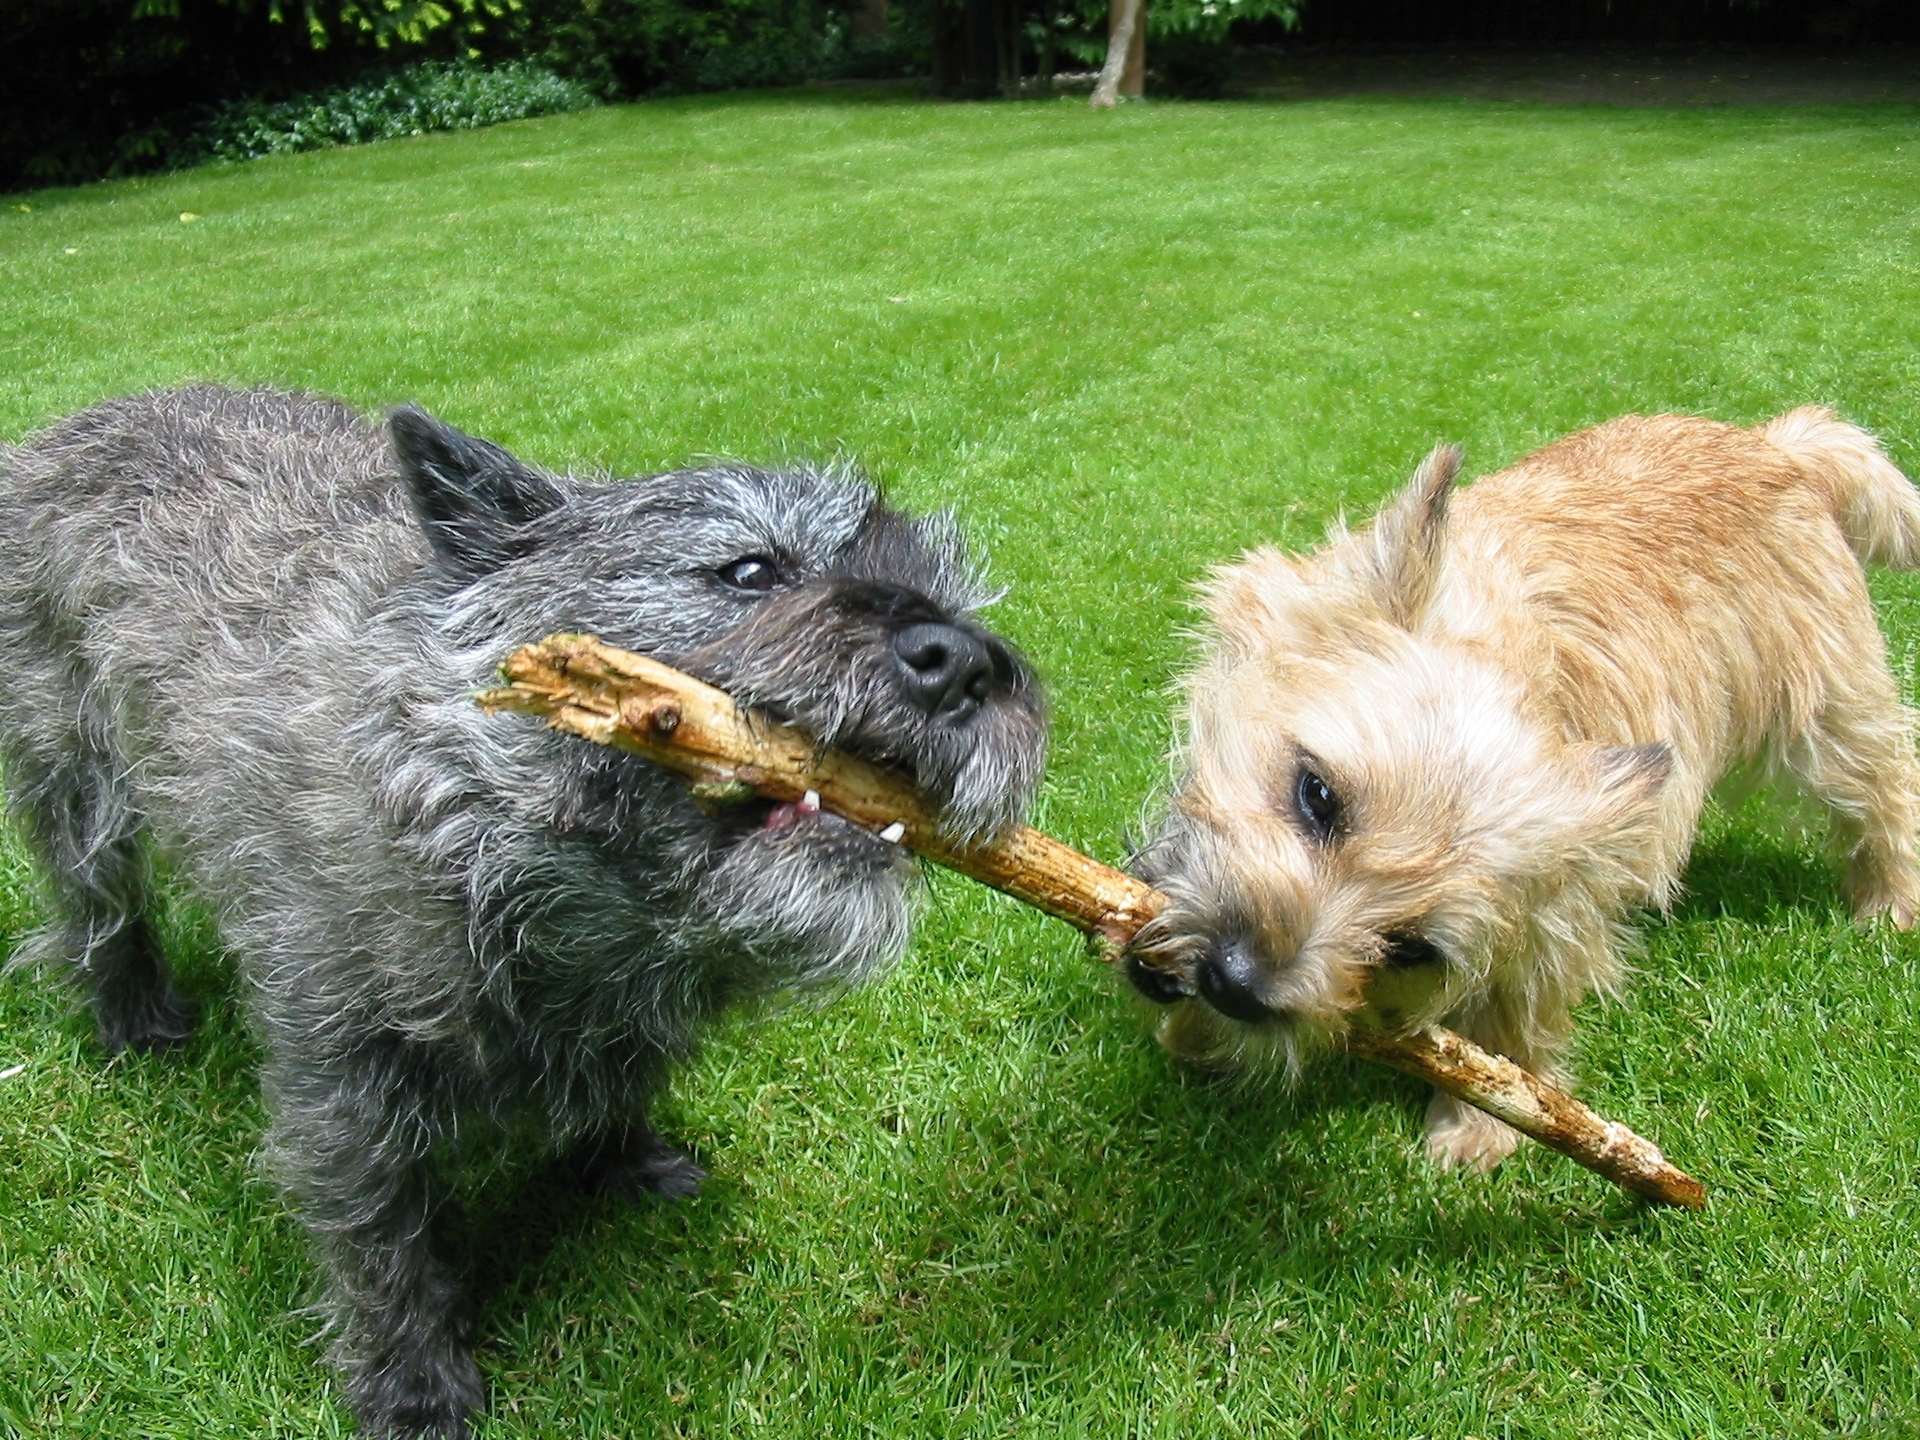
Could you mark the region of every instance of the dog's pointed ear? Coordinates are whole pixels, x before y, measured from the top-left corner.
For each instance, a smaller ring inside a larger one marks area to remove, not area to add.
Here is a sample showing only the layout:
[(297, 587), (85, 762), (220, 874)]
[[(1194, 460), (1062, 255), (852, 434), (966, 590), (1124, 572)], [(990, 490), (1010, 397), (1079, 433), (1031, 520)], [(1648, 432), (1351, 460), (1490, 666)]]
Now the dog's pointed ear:
[(1369, 532), (1379, 596), (1391, 622), (1410, 629), (1418, 620), (1432, 596), (1439, 571), (1450, 497), (1460, 468), (1463, 453), (1459, 446), (1441, 445), (1431, 451), (1402, 492), (1378, 514)]
[(1671, 745), (1666, 740), (1638, 745), (1601, 745), (1593, 747), (1586, 753), (1586, 762), (1602, 793), (1628, 803), (1654, 799), (1672, 775), (1674, 759)]
[(497, 569), (529, 547), (528, 524), (565, 504), (565, 493), (553, 478), (530, 468), (502, 448), (454, 429), (415, 405), (405, 405), (390, 413), (389, 426), (395, 458), (414, 510), (441, 565), (463, 579), (473, 579)]
[(1558, 843), (1539, 846), (1541, 856), (1550, 856), (1554, 870), (1589, 875), (1612, 875), (1610, 883), (1616, 889), (1644, 887), (1651, 901), (1664, 907), (1669, 898), (1658, 871), (1659, 838), (1663, 832), (1662, 797), (1676, 764), (1672, 747), (1664, 741), (1637, 745), (1584, 744), (1572, 748), (1577, 770), (1560, 811), (1564, 825)]

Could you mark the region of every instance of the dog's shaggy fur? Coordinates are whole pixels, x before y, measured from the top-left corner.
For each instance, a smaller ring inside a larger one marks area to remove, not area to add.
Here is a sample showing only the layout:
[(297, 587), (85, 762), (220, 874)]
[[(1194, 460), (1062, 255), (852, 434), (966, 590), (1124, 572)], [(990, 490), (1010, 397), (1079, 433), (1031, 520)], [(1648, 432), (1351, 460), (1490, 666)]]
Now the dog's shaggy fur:
[(717, 466), (608, 485), (544, 474), (409, 407), (382, 429), (324, 398), (199, 388), (102, 405), (0, 454), (0, 737), (11, 809), (44, 864), (51, 921), (24, 950), (81, 982), (107, 1048), (159, 1049), (188, 1035), (194, 1011), (175, 990), (147, 917), (156, 855), (214, 904), (266, 1048), (267, 1156), (319, 1251), (346, 1390), (367, 1432), (459, 1436), (484, 1400), (456, 1281), (430, 1240), (459, 1145), (475, 1136), (535, 1135), (595, 1188), (691, 1195), (703, 1173), (648, 1128), (647, 1100), (716, 1010), (749, 997), (867, 978), (899, 955), (908, 936), (913, 863), (899, 848), (803, 803), (704, 815), (665, 771), (509, 716), (486, 718), (469, 698), (513, 645), (558, 630), (588, 631), (685, 668), (833, 743), (909, 769), (958, 835), (993, 833), (1019, 816), (1039, 781), (1045, 724), (1033, 677), (973, 615), (986, 598), (945, 519), (906, 520), (848, 476)]
[[(1140, 936), (1128, 971), (1149, 996), (1171, 1004), (1161, 1036), (1176, 1053), (1222, 1061), (1267, 1058), (1296, 1068), (1302, 1043), (1338, 1037), (1362, 1010), (1391, 1027), (1443, 1022), (1550, 1078), (1563, 1081), (1574, 1007), (1586, 992), (1617, 987), (1623, 920), (1635, 905), (1665, 906), (1675, 891), (1710, 787), (1737, 771), (1794, 782), (1826, 806), (1854, 914), (1910, 927), (1920, 907), (1915, 846), (1920, 800), (1911, 717), (1889, 672), (1860, 562), (1920, 565), (1920, 496), (1865, 432), (1811, 407), (1747, 431), (1701, 419), (1627, 417), (1575, 435), (1455, 494), (1458, 451), (1439, 449), (1370, 527), (1300, 559), (1262, 549), (1208, 582), (1209, 652), (1188, 683), (1184, 772), (1164, 826), (1136, 860), (1140, 873), (1171, 895), (1172, 907)], [(1518, 1142), (1512, 1129), (1443, 1095), (1429, 1108), (1428, 1149), (1437, 1160), (1488, 1169)]]

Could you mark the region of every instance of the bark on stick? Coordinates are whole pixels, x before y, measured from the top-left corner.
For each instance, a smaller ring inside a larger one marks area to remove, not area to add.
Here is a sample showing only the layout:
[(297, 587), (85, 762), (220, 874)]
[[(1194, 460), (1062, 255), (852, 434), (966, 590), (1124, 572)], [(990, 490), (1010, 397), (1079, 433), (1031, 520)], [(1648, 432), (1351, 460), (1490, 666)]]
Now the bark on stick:
[[(1110, 960), (1166, 904), (1165, 897), (1145, 884), (1024, 825), (984, 846), (961, 846), (947, 837), (902, 774), (814, 744), (804, 733), (741, 710), (725, 693), (646, 657), (603, 645), (592, 637), (562, 634), (516, 651), (501, 667), (505, 684), (476, 697), (489, 712), (506, 710), (546, 717), (556, 728), (643, 756), (687, 778), (699, 800), (718, 804), (755, 795), (786, 803), (815, 792), (822, 806), (876, 833), (891, 830), (911, 850), (1071, 923), (1097, 940)], [(1416, 1076), (1498, 1118), (1621, 1186), (1660, 1203), (1698, 1210), (1704, 1205), (1704, 1186), (1666, 1161), (1656, 1146), (1512, 1063), (1439, 1026), (1404, 1035), (1354, 1030), (1348, 1041), (1351, 1052)]]

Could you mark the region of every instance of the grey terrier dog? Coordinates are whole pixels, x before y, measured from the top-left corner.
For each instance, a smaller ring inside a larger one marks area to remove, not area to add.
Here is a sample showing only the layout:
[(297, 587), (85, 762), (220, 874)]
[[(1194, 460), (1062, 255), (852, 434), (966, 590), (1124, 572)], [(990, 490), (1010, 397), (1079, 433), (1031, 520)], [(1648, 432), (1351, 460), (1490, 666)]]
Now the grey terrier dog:
[(382, 428), (325, 398), (200, 387), (101, 405), (0, 454), (0, 743), (12, 812), (44, 866), (51, 919), (18, 958), (48, 962), (79, 980), (107, 1049), (159, 1050), (189, 1034), (195, 1010), (175, 989), (148, 918), (157, 857), (214, 906), (265, 1050), (266, 1156), (319, 1251), (338, 1362), (363, 1430), (390, 1435), (463, 1436), (484, 1400), (458, 1281), (431, 1236), (468, 1137), (534, 1134), (595, 1190), (690, 1196), (704, 1173), (648, 1127), (648, 1100), (709, 1018), (730, 1003), (873, 976), (905, 947), (916, 869), (902, 849), (805, 803), (702, 813), (677, 781), (643, 761), (476, 708), (470, 697), (513, 645), (558, 630), (587, 631), (682, 667), (818, 738), (908, 770), (957, 835), (987, 836), (1020, 816), (1040, 780), (1046, 725), (1029, 668), (975, 617), (987, 598), (947, 518), (906, 519), (847, 476), (723, 465), (606, 484), (547, 474), (409, 407)]

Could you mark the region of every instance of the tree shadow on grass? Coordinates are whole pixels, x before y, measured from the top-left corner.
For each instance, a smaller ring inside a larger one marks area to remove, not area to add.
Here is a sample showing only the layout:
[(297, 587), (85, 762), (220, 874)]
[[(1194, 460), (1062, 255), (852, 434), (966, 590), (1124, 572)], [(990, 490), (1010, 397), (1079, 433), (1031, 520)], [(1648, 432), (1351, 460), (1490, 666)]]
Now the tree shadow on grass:
[(1920, 98), (1920, 79), (1908, 55), (1897, 48), (1820, 52), (1756, 46), (1575, 47), (1554, 50), (1464, 45), (1342, 46), (1243, 47), (1231, 94), (1270, 100), (1315, 100), (1377, 98), (1509, 104), (1700, 108), (1912, 102)]

